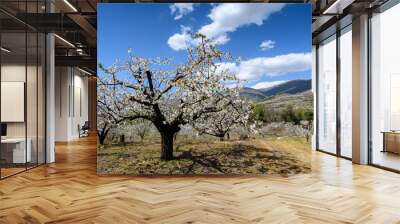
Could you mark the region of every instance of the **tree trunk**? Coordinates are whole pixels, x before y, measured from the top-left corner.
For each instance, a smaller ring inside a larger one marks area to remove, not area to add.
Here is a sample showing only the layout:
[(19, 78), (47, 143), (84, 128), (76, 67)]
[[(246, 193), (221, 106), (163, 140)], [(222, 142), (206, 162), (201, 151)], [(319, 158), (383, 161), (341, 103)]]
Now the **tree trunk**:
[(102, 130), (98, 131), (99, 141), (101, 145), (104, 145), (104, 143), (108, 133), (108, 130), (107, 130), (103, 128)]
[(218, 137), (220, 141), (224, 141), (225, 139), (225, 133), (222, 133), (220, 132), (216, 134), (216, 137)]
[(104, 145), (104, 140), (105, 142), (106, 135), (102, 134), (104, 133), (100, 133), (98, 134), (99, 138), (99, 143), (102, 145)]
[(121, 135), (120, 138), (120, 143), (125, 144), (125, 135)]
[(104, 145), (105, 140), (110, 129), (108, 128), (106, 124), (105, 123), (104, 127), (99, 130), (98, 131), (99, 141), (101, 145)]
[(140, 143), (143, 144), (144, 138), (144, 136), (140, 135)]
[(160, 133), (161, 135), (161, 159), (167, 161), (172, 160), (173, 158), (173, 150), (174, 134), (176, 133), (165, 132), (164, 133)]

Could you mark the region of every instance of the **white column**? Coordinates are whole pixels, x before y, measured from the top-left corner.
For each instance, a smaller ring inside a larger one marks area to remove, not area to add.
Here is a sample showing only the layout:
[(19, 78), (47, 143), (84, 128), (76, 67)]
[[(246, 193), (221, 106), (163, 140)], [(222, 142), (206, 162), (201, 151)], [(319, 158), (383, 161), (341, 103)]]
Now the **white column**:
[(46, 163), (51, 163), (55, 161), (55, 147), (54, 143), (55, 125), (55, 49), (54, 34), (47, 34), (46, 39), (46, 50), (47, 48), (46, 57), (47, 68), (46, 73), (46, 132)]
[(352, 103), (352, 159), (354, 163), (363, 164), (368, 164), (368, 15), (364, 14), (353, 19), (352, 30), (352, 71), (353, 75), (352, 86), (352, 94), (353, 96)]
[(317, 73), (316, 68), (317, 70), (317, 56), (316, 47), (314, 44), (312, 47), (312, 83), (313, 101), (313, 106), (314, 110), (313, 115), (314, 113), (313, 126), (312, 146), (313, 151), (314, 150), (316, 150), (316, 137), (317, 129), (316, 131), (317, 125), (317, 119), (316, 121), (317, 113), (317, 91), (316, 93), (317, 82), (316, 84), (317, 79), (316, 75)]

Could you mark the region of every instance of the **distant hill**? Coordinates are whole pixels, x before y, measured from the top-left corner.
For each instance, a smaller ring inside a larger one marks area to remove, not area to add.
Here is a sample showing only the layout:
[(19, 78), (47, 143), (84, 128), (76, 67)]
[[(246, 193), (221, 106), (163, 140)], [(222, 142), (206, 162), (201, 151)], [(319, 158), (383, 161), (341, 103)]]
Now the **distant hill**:
[(287, 107), (288, 105), (292, 105), (295, 108), (313, 109), (313, 93), (309, 90), (304, 92), (293, 94), (280, 94), (273, 96), (267, 98), (262, 101), (259, 102), (263, 104), (264, 104), (266, 108), (276, 110), (280, 110)]
[(250, 88), (248, 87), (244, 87), (244, 88), (240, 90), (240, 96), (246, 97), (247, 98), (251, 100), (257, 101), (261, 100), (265, 98), (265, 96), (263, 92), (257, 89)]
[(292, 94), (296, 94), (308, 91), (312, 90), (311, 89), (311, 80), (303, 80), (299, 79), (297, 80), (293, 80), (282, 83), (268, 88), (260, 89), (255, 89), (247, 87), (245, 87), (240, 91), (240, 95), (254, 101), (262, 101), (267, 99), (270, 97), (278, 95), (287, 94), (291, 95)]
[(311, 90), (311, 80), (292, 80), (281, 84), (264, 89), (259, 89), (266, 97), (281, 94), (294, 94), (304, 92), (308, 90)]

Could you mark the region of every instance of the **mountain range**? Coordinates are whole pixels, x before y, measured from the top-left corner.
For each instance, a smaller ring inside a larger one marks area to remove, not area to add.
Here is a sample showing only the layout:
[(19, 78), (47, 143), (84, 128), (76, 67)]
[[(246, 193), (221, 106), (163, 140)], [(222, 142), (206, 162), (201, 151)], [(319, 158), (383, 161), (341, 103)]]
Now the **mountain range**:
[(249, 88), (251, 87), (245, 87), (240, 91), (240, 95), (249, 99), (253, 101), (263, 101), (268, 99), (274, 96), (286, 94), (284, 95), (295, 95), (297, 94), (306, 92), (311, 90), (311, 80), (308, 80), (298, 79), (296, 80), (291, 80), (271, 87), (259, 89)]

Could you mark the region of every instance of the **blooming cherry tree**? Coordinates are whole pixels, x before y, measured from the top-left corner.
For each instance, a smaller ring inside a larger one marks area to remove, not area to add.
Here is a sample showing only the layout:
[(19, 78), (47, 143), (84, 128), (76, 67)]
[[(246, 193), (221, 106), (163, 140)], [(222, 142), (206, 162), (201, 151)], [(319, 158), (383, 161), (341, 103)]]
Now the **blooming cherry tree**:
[(222, 141), (225, 137), (233, 128), (238, 127), (242, 127), (247, 128), (248, 124), (249, 117), (251, 110), (251, 106), (248, 102), (243, 99), (239, 98), (239, 87), (227, 90), (226, 98), (219, 102), (216, 106), (222, 108), (217, 112), (201, 116), (200, 118), (194, 122), (192, 122), (192, 126), (201, 134), (205, 134), (217, 137)]
[[(97, 85), (98, 89), (97, 94), (97, 123), (98, 135), (100, 144), (104, 144), (104, 142), (108, 134), (112, 129), (117, 127), (122, 124), (125, 120), (125, 118), (120, 116), (126, 112), (124, 102), (120, 100), (123, 99), (120, 89), (117, 85), (112, 85), (113, 81), (105, 79), (99, 78), (97, 80)], [(110, 70), (111, 73), (116, 72)]]
[(161, 157), (164, 161), (173, 159), (173, 147), (174, 135), (180, 131), (181, 126), (192, 123), (227, 109), (229, 105), (233, 105), (237, 96), (232, 95), (233, 91), (227, 88), (227, 82), (231, 84), (236, 81), (235, 75), (229, 71), (219, 69), (218, 62), (233, 60), (230, 55), (217, 49), (213, 43), (202, 35), (196, 33), (196, 46), (187, 49), (187, 62), (178, 66), (174, 69), (162, 69), (170, 67), (171, 61), (167, 59), (147, 59), (133, 56), (129, 51), (129, 57), (122, 63), (118, 62), (109, 67), (99, 66), (103, 72), (99, 76), (99, 92), (101, 92), (98, 105), (106, 110), (105, 116), (108, 121), (119, 123), (130, 120), (144, 119), (153, 123), (161, 136)]
[(142, 119), (138, 119), (136, 120), (130, 124), (132, 128), (134, 133), (138, 135), (140, 138), (140, 142), (143, 143), (145, 137), (151, 130), (152, 125), (148, 120)]

